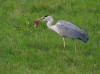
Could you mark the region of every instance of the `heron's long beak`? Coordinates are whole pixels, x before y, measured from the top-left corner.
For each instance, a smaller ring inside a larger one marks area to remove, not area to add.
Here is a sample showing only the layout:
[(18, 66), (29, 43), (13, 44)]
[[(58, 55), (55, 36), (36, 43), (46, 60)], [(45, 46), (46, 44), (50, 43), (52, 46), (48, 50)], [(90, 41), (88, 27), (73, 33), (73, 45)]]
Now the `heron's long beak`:
[(35, 27), (37, 27), (40, 22), (41, 22), (43, 18), (40, 18), (34, 21)]

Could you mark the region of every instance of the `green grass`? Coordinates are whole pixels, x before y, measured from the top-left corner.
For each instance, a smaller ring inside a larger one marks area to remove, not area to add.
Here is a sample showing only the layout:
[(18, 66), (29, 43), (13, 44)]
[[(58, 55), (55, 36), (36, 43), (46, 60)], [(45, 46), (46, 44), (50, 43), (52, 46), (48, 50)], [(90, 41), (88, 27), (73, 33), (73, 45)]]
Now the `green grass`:
[[(100, 74), (100, 0), (0, 0), (0, 74)], [(55, 21), (55, 24), (58, 20), (63, 19), (71, 22), (74, 24), (87, 32), (89, 36), (89, 40), (86, 44), (78, 40), (75, 40), (76, 44), (77, 44), (77, 48), (76, 53), (73, 46), (74, 41), (68, 38), (66, 39), (67, 47), (65, 51), (63, 48), (63, 43), (62, 39), (59, 35), (54, 32), (50, 31), (46, 26), (46, 22), (42, 23), (36, 28), (33, 27), (33, 22), (34, 20), (48, 14), (53, 16)]]

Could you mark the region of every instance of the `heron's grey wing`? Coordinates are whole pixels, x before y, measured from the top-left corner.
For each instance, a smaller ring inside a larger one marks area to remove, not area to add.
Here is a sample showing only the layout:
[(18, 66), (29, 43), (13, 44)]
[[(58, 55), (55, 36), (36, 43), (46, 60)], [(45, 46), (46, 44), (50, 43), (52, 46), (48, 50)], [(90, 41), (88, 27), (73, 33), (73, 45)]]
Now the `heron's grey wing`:
[(86, 36), (87, 38), (87, 33), (82, 30), (76, 26), (69, 22), (62, 20), (61, 20), (57, 22), (56, 25), (59, 30), (59, 34), (62, 36), (66, 36), (72, 38), (81, 38), (82, 40), (83, 36)]
[(75, 31), (83, 33), (87, 35), (87, 33), (86, 33), (82, 30), (76, 26), (71, 23), (64, 20), (61, 20), (57, 22), (57, 26), (60, 27), (62, 27), (68, 29), (75, 30)]

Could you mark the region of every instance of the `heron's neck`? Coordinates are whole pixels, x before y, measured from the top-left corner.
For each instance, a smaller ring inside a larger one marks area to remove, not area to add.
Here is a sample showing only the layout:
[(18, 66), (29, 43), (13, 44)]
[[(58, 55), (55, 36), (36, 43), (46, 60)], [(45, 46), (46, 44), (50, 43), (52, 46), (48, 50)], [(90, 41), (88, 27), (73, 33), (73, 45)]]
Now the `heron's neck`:
[(47, 22), (47, 27), (50, 29), (52, 29), (53, 23), (54, 22), (53, 18), (51, 19)]

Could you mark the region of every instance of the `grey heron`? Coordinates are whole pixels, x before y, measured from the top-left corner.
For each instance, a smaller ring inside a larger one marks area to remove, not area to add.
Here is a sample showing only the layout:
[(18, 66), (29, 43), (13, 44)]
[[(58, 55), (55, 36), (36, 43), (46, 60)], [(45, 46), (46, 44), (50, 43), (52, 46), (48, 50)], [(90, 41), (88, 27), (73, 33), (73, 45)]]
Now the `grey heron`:
[(49, 16), (47, 15), (35, 21), (35, 26), (37, 26), (40, 22), (41, 21), (47, 21), (47, 27), (52, 30), (59, 34), (63, 39), (64, 45), (64, 49), (66, 46), (65, 39), (66, 37), (74, 39), (78, 39), (84, 42), (87, 42), (88, 41), (88, 37), (86, 32), (82, 30), (78, 27), (69, 22), (64, 20), (59, 20), (54, 26), (53, 23), (54, 21), (52, 16)]

